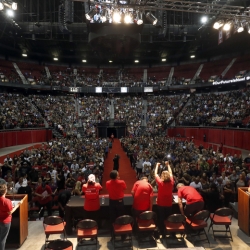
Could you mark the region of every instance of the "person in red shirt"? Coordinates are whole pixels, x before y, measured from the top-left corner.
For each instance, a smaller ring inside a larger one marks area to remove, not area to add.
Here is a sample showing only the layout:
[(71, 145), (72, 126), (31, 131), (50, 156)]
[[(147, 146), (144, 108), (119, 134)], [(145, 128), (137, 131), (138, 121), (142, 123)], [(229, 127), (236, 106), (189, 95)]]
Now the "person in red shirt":
[(39, 221), (44, 214), (44, 207), (46, 206), (48, 212), (48, 216), (51, 216), (52, 214), (52, 203), (51, 205), (52, 197), (52, 191), (49, 185), (46, 185), (46, 184), (44, 181), (41, 186), (40, 184), (36, 189), (35, 191), (35, 195), (38, 197), (37, 201), (39, 208)]
[[(189, 218), (193, 216), (196, 213), (200, 211), (204, 208), (204, 201), (202, 197), (195, 188), (194, 188), (190, 186), (184, 186), (184, 184), (183, 183), (179, 183), (177, 186), (178, 194), (178, 202), (181, 214), (182, 214), (188, 217)], [(186, 201), (186, 205), (184, 209), (183, 208), (182, 199), (183, 197)]]
[(95, 182), (95, 175), (91, 174), (88, 177), (88, 182), (82, 186), (82, 191), (85, 195), (84, 207), (85, 213), (85, 218), (87, 219), (91, 219), (97, 221), (98, 221), (98, 216), (100, 208), (100, 206), (99, 193), (102, 188), (102, 186), (98, 183)]
[(6, 240), (10, 229), (12, 217), (12, 213), (19, 207), (17, 206), (16, 205), (13, 209), (12, 203), (10, 199), (5, 198), (5, 196), (7, 192), (7, 185), (5, 184), (0, 184), (0, 249), (5, 249)]
[(106, 182), (106, 189), (108, 190), (109, 196), (109, 207), (110, 217), (111, 223), (114, 223), (115, 219), (120, 216), (124, 215), (124, 200), (123, 202), (124, 195), (124, 191), (127, 187), (125, 182), (122, 179), (121, 181), (119, 175), (118, 171), (114, 170), (113, 169), (110, 173), (110, 180)]
[(133, 197), (133, 201), (132, 212), (135, 220), (139, 215), (139, 214), (145, 211), (152, 211), (153, 197), (153, 190), (152, 186), (148, 183), (148, 178), (146, 177), (142, 177), (141, 180), (135, 182), (135, 184), (134, 184), (131, 192)]
[(167, 166), (168, 170), (169, 171), (163, 170), (160, 177), (158, 174), (158, 169), (161, 164), (162, 163), (158, 163), (156, 164), (155, 173), (155, 180), (158, 186), (158, 194), (156, 202), (157, 204), (158, 222), (160, 233), (164, 239), (165, 235), (165, 232), (164, 219), (165, 221), (170, 214), (171, 216), (172, 206), (173, 197), (172, 193), (174, 184), (173, 174), (172, 176), (172, 170), (168, 161), (165, 161), (165, 165)]

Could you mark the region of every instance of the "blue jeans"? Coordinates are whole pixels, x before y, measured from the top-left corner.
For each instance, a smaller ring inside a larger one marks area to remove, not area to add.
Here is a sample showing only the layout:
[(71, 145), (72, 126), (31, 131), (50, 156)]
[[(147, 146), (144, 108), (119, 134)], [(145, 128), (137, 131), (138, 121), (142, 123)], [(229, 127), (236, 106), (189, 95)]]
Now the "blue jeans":
[(10, 229), (11, 223), (3, 224), (5, 223), (0, 222), (0, 249), (3, 250), (5, 249), (5, 245), (8, 234)]

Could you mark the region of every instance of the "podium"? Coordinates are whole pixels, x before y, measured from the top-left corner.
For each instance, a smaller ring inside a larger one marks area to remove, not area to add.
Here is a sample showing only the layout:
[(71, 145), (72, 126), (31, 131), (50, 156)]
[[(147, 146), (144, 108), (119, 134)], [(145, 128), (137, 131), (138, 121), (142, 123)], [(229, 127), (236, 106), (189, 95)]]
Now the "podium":
[[(19, 206), (18, 207), (12, 215), (12, 219), (11, 226), (7, 239), (6, 244), (6, 249), (11, 248), (19, 248), (23, 243), (26, 239), (28, 235), (28, 196), (25, 194), (15, 194), (14, 196), (12, 195), (6, 195), (6, 198), (10, 199), (15, 205), (15, 206)], [(21, 201), (22, 199), (22, 204), (17, 204)]]
[(238, 225), (241, 230), (246, 234), (249, 236), (250, 236), (250, 194), (247, 193), (248, 187), (239, 187), (238, 190)]

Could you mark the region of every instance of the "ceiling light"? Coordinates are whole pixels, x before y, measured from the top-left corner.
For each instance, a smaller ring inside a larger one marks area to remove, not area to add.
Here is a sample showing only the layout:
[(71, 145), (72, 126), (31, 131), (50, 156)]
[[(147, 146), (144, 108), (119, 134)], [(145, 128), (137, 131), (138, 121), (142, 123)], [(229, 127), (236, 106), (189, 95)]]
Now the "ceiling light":
[(11, 6), (12, 10), (17, 10), (17, 3), (13, 2)]
[(247, 30), (250, 35), (250, 25), (248, 23), (247, 28)]
[(89, 12), (85, 14), (85, 16), (87, 20), (91, 20), (93, 17), (97, 12), (96, 8), (94, 8), (96, 7), (92, 8)]
[(151, 12), (148, 12), (146, 15), (147, 20), (149, 21), (154, 25), (156, 25), (158, 20)]
[(120, 10), (115, 9), (117, 10), (114, 10), (113, 15), (113, 22), (118, 23), (120, 23), (121, 19), (121, 15), (119, 11)]
[(137, 24), (139, 25), (143, 24), (142, 14), (143, 13), (138, 11), (137, 14)]
[(58, 58), (54, 57), (53, 59), (54, 61), (58, 61)]
[(237, 29), (237, 32), (240, 33), (244, 31), (244, 27), (243, 27), (242, 23), (240, 23)]
[(102, 9), (102, 11), (100, 17), (100, 18), (103, 23), (107, 21), (107, 16), (108, 12), (107, 9)]
[(109, 63), (112, 63), (114, 61), (110, 60), (109, 59)]
[(13, 17), (14, 17), (14, 13), (12, 9), (7, 9), (6, 14), (8, 15), (6, 16)]
[(124, 22), (127, 24), (131, 23), (132, 21), (132, 17), (131, 13), (126, 13), (124, 18)]
[(218, 29), (224, 25), (224, 21), (223, 20), (219, 20), (215, 22), (213, 26), (214, 29)]
[(4, 8), (3, 2), (2, 4), (0, 1), (0, 10), (3, 10)]
[(195, 55), (191, 55), (190, 58), (195, 58)]
[(201, 19), (201, 23), (203, 24), (207, 23), (208, 19), (207, 16), (203, 16)]
[(139, 60), (136, 60), (133, 62), (138, 63), (139, 63)]
[(225, 31), (229, 31), (230, 30), (232, 25), (232, 21), (228, 21), (223, 27), (224, 32)]
[(88, 61), (84, 59), (83, 58), (82, 62), (85, 63)]
[(27, 54), (25, 53), (22, 54), (23, 57), (27, 57)]
[(162, 62), (165, 62), (166, 60), (166, 58), (162, 58)]

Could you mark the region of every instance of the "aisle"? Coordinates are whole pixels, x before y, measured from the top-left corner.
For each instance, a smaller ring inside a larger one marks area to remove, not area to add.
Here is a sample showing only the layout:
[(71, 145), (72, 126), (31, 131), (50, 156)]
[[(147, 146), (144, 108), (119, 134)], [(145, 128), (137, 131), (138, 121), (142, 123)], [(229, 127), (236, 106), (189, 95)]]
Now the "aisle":
[(111, 152), (109, 152), (108, 156), (104, 163), (104, 169), (102, 185), (103, 189), (100, 194), (106, 194), (108, 193), (105, 186), (106, 182), (106, 181), (110, 179), (109, 175), (110, 173), (113, 169), (113, 159), (116, 153), (120, 156), (119, 165), (119, 171), (120, 179), (124, 180), (125, 181), (127, 185), (127, 189), (125, 191), (126, 194), (130, 194), (134, 183), (136, 182), (136, 175), (135, 171), (131, 167), (130, 161), (126, 154), (123, 150), (120, 142), (118, 139), (114, 139), (113, 147), (112, 148)]

